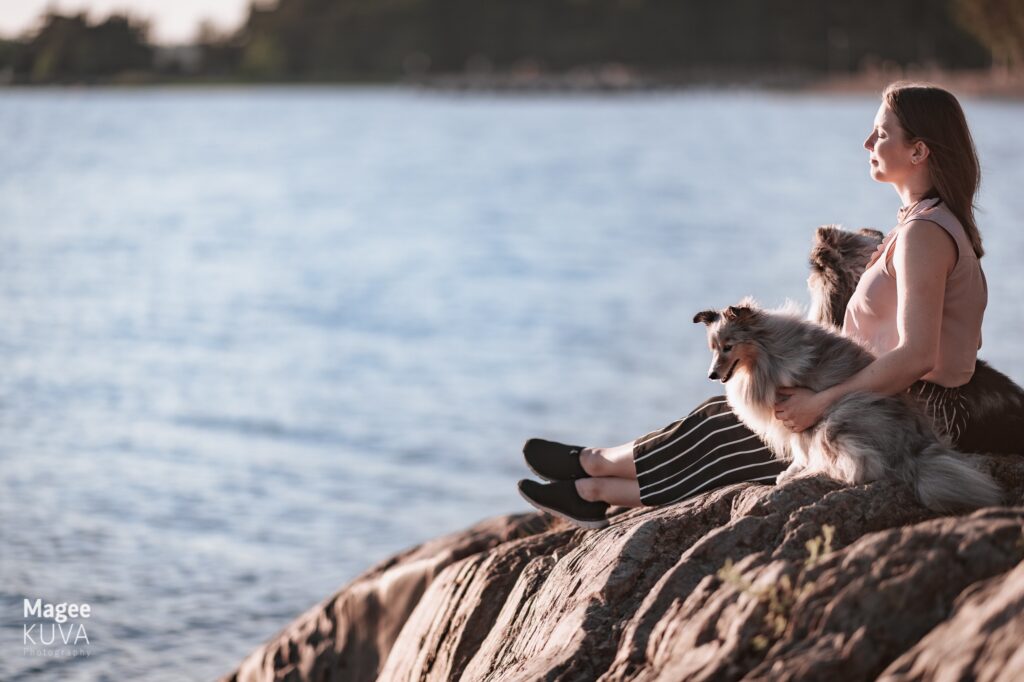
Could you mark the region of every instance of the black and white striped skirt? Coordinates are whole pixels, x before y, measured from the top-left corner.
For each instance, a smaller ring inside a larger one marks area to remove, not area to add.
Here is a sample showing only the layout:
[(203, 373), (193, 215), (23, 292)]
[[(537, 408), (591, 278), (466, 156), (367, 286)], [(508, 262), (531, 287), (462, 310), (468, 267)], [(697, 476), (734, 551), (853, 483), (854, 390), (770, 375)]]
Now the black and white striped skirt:
[[(641, 503), (646, 506), (671, 504), (718, 487), (741, 482), (771, 483), (788, 465), (774, 458), (767, 445), (752, 431), (742, 424), (730, 408), (724, 396), (714, 396), (703, 403), (685, 417), (637, 439), (633, 447), (633, 456), (640, 488)], [(953, 447), (966, 430), (969, 416), (959, 388), (949, 388), (919, 380), (907, 390), (931, 419), (938, 435)]]

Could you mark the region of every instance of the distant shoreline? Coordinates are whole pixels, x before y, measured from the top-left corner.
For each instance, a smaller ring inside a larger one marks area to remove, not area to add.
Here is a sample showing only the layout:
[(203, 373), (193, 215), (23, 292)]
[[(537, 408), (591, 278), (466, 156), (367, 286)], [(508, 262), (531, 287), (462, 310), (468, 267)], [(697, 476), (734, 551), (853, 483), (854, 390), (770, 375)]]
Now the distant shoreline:
[(954, 71), (926, 70), (898, 72), (880, 71), (828, 77), (809, 87), (811, 91), (829, 93), (859, 93), (863, 92), (880, 93), (887, 84), (895, 80), (915, 80), (929, 82), (946, 88), (962, 96), (1016, 99), (1024, 98), (1024, 74), (1005, 73), (987, 69), (974, 71), (970, 70)]
[(571, 70), (566, 72), (520, 71), (477, 73), (428, 74), (397, 79), (339, 79), (265, 80), (191, 77), (169, 78), (147, 73), (125, 73), (118, 77), (87, 82), (21, 83), (0, 83), (0, 90), (179, 88), (214, 89), (391, 87), (414, 88), (443, 92), (518, 94), (635, 94), (649, 92), (683, 92), (693, 90), (756, 90), (776, 92), (835, 94), (879, 94), (888, 83), (897, 80), (927, 81), (947, 88), (962, 96), (1003, 99), (1024, 99), (1024, 74), (1001, 73), (993, 70), (974, 70), (902, 69), (895, 67), (845, 75), (824, 75), (795, 71), (762, 73), (738, 70), (702, 69), (663, 73), (645, 73), (616, 65)]

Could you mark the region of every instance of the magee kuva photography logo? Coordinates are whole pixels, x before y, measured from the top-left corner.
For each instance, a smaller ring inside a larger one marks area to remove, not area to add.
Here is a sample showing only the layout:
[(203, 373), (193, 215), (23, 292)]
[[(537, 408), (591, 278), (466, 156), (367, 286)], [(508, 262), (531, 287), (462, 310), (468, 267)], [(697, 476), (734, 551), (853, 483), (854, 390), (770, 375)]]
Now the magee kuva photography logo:
[(91, 605), (64, 602), (58, 603), (50, 603), (38, 598), (34, 599), (24, 598), (23, 603), (23, 655), (29, 656), (69, 658), (90, 655), (88, 626), (92, 613)]

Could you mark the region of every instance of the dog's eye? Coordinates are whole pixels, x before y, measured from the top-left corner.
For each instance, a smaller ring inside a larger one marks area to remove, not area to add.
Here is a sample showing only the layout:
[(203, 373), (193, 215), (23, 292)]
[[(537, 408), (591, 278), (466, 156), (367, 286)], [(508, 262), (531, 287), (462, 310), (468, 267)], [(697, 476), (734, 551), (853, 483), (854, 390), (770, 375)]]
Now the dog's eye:
[(730, 352), (733, 348), (732, 344), (727, 344), (723, 346), (723, 352)]

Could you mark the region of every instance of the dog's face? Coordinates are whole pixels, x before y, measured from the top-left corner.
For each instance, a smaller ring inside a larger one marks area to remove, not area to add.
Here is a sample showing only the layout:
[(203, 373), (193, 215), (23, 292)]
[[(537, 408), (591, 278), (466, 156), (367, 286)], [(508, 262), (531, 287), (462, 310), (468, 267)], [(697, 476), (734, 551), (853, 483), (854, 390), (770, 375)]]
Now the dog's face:
[(760, 313), (752, 304), (745, 301), (738, 306), (730, 306), (720, 311), (708, 310), (697, 313), (693, 319), (694, 323), (704, 323), (707, 328), (708, 344), (713, 356), (708, 375), (709, 379), (726, 383), (739, 371), (748, 370), (756, 364), (761, 350), (755, 339), (756, 335), (753, 327)]

